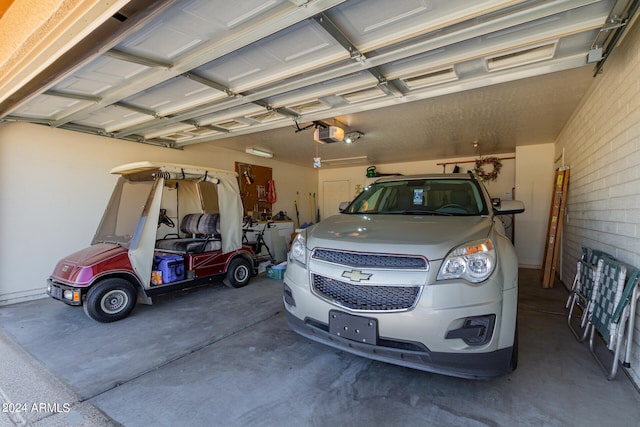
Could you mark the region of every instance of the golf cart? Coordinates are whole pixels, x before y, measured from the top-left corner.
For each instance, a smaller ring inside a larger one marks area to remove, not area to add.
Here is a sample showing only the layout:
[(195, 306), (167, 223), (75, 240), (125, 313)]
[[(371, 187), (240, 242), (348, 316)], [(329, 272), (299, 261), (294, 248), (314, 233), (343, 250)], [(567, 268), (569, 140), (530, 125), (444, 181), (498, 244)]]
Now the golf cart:
[(74, 306), (83, 305), (86, 315), (100, 322), (113, 322), (124, 318), (131, 312), (137, 302), (151, 304), (152, 296), (209, 282), (223, 281), (227, 286), (236, 288), (245, 286), (258, 269), (253, 248), (242, 244), (242, 204), (235, 172), (183, 165), (163, 163), (139, 162), (114, 168), (111, 173), (120, 175), (101, 222), (90, 246), (64, 258), (58, 263), (48, 281), (47, 293), (53, 298)]

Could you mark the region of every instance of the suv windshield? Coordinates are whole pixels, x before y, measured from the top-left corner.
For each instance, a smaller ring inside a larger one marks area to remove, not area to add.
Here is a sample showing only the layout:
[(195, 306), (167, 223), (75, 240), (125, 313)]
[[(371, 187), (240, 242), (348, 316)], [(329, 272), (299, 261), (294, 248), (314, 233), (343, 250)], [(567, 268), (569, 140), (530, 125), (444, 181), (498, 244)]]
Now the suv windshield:
[(486, 215), (488, 211), (481, 189), (475, 181), (468, 179), (416, 179), (410, 180), (375, 183), (365, 189), (342, 213), (393, 214), (418, 214), (455, 216), (476, 215)]

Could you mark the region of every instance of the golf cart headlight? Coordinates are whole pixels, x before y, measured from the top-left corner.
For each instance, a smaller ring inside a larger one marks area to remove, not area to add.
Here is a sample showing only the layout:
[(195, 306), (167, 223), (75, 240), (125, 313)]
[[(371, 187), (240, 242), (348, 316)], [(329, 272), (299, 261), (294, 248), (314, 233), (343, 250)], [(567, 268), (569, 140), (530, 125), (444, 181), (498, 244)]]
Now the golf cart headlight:
[(458, 279), (464, 279), (474, 283), (478, 283), (484, 281), (491, 275), (495, 268), (496, 262), (496, 256), (494, 247), (492, 241), (488, 239), (470, 242), (454, 249), (449, 253), (443, 262), (438, 273), (437, 280)]
[(78, 302), (80, 301), (80, 291), (78, 290), (64, 290), (63, 294), (63, 298), (69, 300), (69, 301)]
[(296, 234), (296, 236), (292, 244), (290, 252), (290, 256), (291, 260), (295, 261), (303, 265), (306, 265), (306, 239), (303, 233)]

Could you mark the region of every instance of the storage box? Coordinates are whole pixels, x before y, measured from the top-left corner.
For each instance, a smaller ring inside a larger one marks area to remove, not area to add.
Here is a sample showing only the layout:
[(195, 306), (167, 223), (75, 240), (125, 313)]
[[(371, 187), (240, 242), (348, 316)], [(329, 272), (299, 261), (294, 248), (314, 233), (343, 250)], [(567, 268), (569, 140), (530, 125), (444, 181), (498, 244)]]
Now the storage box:
[(266, 273), (267, 277), (274, 279), (281, 280), (283, 279), (286, 269), (284, 268), (275, 268), (272, 266), (270, 266), (266, 268)]
[[(161, 272), (161, 283), (169, 283), (177, 281), (184, 280), (184, 260), (182, 256), (178, 255), (163, 255), (154, 257), (154, 265), (153, 270)], [(159, 283), (154, 283), (155, 284), (161, 284)]]

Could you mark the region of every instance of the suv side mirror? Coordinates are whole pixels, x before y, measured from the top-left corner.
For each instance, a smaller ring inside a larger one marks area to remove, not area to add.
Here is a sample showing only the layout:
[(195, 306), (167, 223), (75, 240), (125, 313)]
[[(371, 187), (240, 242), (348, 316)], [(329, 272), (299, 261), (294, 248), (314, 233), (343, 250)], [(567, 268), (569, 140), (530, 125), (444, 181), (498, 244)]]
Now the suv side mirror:
[(338, 208), (340, 212), (342, 212), (348, 207), (351, 202), (349, 201), (344, 201), (340, 203)]
[(340, 212), (344, 212), (344, 210), (348, 208), (351, 203), (352, 202), (340, 202), (339, 206), (338, 204), (338, 209)]
[(525, 208), (524, 203), (520, 201), (516, 200), (505, 200), (501, 202), (499, 198), (497, 206), (493, 201), (497, 199), (492, 199), (492, 203), (495, 216), (496, 215), (516, 214), (524, 212)]

